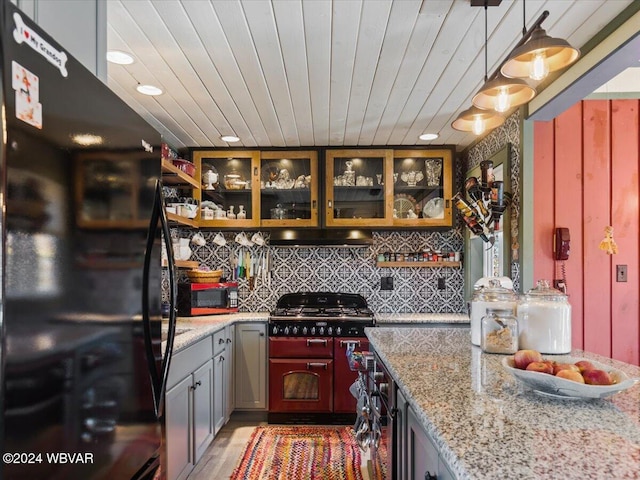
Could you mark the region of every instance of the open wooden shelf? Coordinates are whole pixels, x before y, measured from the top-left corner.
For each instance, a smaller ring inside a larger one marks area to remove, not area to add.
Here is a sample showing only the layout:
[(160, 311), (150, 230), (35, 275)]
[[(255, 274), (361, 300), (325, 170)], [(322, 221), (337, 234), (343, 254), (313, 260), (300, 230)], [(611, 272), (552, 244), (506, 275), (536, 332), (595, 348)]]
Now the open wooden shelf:
[(186, 217), (172, 213), (166, 212), (167, 221), (195, 228), (199, 228), (199, 222), (195, 219), (190, 219)]
[(461, 266), (461, 262), (451, 261), (429, 261), (425, 262), (419, 261), (403, 261), (399, 262), (395, 261), (393, 262), (389, 261), (387, 262), (376, 262), (376, 266), (381, 268), (396, 267), (442, 267), (457, 268)]
[[(178, 268), (195, 269), (197, 269), (199, 265), (199, 262), (195, 261), (188, 261), (176, 260), (174, 265)], [(167, 266), (166, 262), (163, 262), (162, 266), (167, 268)]]
[(168, 160), (162, 159), (161, 167), (163, 173), (162, 180), (165, 185), (171, 185), (175, 186), (182, 185), (189, 185), (195, 188), (200, 188), (200, 182), (176, 167)]

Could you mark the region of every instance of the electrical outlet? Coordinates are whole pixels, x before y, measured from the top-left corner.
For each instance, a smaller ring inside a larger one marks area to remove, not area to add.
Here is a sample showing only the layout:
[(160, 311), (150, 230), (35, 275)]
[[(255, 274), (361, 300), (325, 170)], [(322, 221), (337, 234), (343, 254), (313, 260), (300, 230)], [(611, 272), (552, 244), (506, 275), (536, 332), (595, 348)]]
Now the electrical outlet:
[(438, 290), (445, 290), (446, 288), (445, 278), (444, 277), (440, 277), (437, 281), (438, 282), (437, 285)]
[(385, 277), (381, 277), (381, 281), (380, 288), (382, 290), (393, 290), (393, 277), (389, 276)]
[(616, 265), (616, 281), (619, 282), (627, 282), (627, 265)]

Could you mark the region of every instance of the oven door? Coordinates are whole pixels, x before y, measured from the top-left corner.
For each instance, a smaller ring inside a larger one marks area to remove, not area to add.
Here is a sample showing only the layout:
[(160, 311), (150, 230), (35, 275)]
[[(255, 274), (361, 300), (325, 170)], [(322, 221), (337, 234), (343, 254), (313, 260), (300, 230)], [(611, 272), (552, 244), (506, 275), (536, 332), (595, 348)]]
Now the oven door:
[(332, 411), (333, 405), (333, 360), (329, 358), (270, 358), (269, 363), (269, 412), (296, 412), (327, 413)]

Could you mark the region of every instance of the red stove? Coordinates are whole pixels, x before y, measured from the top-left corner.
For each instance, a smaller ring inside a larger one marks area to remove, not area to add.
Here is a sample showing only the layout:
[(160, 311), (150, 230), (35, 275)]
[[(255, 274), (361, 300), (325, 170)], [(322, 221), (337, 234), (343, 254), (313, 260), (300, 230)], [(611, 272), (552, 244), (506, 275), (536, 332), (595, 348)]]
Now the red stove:
[(356, 400), (348, 390), (357, 377), (357, 373), (350, 370), (346, 355), (347, 348), (354, 344), (356, 350), (368, 350), (369, 344), (363, 329), (375, 326), (374, 316), (363, 297), (357, 294), (318, 292), (299, 292), (282, 295), (269, 319), (269, 423), (314, 422), (352, 423), (355, 418)]

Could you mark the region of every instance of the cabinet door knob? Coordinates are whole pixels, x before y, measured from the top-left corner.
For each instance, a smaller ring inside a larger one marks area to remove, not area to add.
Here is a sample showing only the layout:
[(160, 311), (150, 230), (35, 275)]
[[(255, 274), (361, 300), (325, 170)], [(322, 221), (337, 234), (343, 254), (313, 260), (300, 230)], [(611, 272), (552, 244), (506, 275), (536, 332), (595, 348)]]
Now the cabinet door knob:
[(260, 332), (259, 335), (259, 336), (264, 337), (265, 333), (264, 335), (264, 332)]

